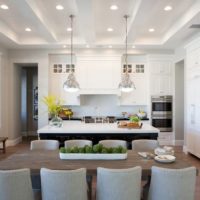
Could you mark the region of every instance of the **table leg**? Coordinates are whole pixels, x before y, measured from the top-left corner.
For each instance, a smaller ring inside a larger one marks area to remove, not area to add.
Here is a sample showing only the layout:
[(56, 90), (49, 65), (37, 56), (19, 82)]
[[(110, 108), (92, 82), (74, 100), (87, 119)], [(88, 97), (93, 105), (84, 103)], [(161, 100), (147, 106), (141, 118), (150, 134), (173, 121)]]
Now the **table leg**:
[(3, 141), (3, 152), (5, 155), (6, 151), (6, 146), (5, 142), (7, 141)]

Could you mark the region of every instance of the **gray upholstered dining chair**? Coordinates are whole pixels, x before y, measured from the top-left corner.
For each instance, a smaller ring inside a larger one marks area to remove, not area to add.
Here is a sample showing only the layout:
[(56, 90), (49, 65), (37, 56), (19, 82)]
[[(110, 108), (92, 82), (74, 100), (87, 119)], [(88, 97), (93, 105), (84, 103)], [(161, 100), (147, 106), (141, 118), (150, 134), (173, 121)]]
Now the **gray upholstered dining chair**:
[(33, 140), (35, 141), (31, 141), (30, 149), (33, 150), (55, 150), (59, 149), (59, 141), (55, 140)]
[(40, 173), (41, 175), (42, 195), (42, 199), (45, 200), (87, 200), (87, 192), (86, 173), (86, 169), (68, 170), (53, 170), (42, 168)]
[(34, 199), (33, 194), (30, 176), (30, 170), (28, 169), (18, 169), (16, 170), (6, 170), (0, 171), (0, 199), (3, 200), (32, 200)]
[(194, 200), (195, 189), (196, 175), (196, 169), (195, 167), (191, 167), (182, 169), (170, 169), (155, 167), (156, 166), (152, 167), (152, 171), (150, 187), (149, 191), (148, 200)]
[(65, 143), (65, 148), (70, 147), (70, 148), (75, 146), (80, 147), (84, 147), (86, 145), (92, 146), (92, 141), (90, 140), (79, 139), (76, 139), (72, 140), (66, 140)]
[(132, 143), (132, 150), (139, 152), (142, 151), (140, 152), (145, 151), (143, 152), (148, 151), (152, 151), (156, 148), (159, 147), (159, 144), (157, 140), (139, 139), (141, 140), (133, 140)]
[(141, 180), (141, 167), (137, 167), (126, 169), (110, 169), (100, 168), (101, 167), (97, 168), (97, 193), (96, 191), (97, 200), (140, 200), (140, 196), (141, 190), (140, 192)]
[(125, 148), (127, 148), (127, 142), (124, 140), (102, 140), (98, 142), (100, 143), (98, 144), (101, 144), (105, 147), (114, 147), (121, 146)]

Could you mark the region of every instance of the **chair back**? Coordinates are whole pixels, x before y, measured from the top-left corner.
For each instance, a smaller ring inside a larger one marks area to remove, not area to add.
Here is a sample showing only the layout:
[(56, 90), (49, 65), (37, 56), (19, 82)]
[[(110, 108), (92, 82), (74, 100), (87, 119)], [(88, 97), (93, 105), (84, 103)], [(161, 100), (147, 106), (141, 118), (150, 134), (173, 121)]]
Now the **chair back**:
[(196, 173), (196, 169), (197, 168), (193, 167), (182, 169), (171, 169), (155, 167), (156, 166), (152, 167), (152, 171), (150, 187), (148, 198), (148, 200), (194, 200), (195, 189)]
[(3, 200), (33, 200), (33, 194), (31, 181), (30, 174), (30, 170), (28, 169), (19, 169), (17, 170), (6, 170), (0, 171), (0, 199)]
[(53, 170), (42, 168), (40, 172), (41, 177), (42, 195), (42, 199), (45, 200), (87, 200), (87, 192), (86, 173), (86, 169), (68, 170)]
[(139, 140), (133, 140), (132, 143), (132, 150), (139, 152), (152, 151), (156, 148), (159, 147), (159, 144), (157, 140), (150, 140), (146, 139), (143, 139)]
[(88, 140), (80, 140), (82, 139), (78, 140), (79, 139), (75, 140), (66, 140), (65, 143), (65, 148), (69, 147), (69, 148), (77, 146), (78, 147), (84, 147), (85, 145), (92, 146), (92, 141)]
[(100, 143), (98, 144), (101, 144), (105, 147), (109, 147), (107, 148), (121, 146), (125, 148), (127, 148), (127, 142), (124, 140), (102, 140), (98, 142)]
[(141, 167), (137, 167), (126, 169), (110, 169), (100, 168), (100, 166), (97, 170), (97, 200), (140, 200), (141, 174)]
[(31, 141), (30, 149), (33, 150), (55, 150), (59, 149), (59, 141), (55, 140), (33, 140), (35, 141)]

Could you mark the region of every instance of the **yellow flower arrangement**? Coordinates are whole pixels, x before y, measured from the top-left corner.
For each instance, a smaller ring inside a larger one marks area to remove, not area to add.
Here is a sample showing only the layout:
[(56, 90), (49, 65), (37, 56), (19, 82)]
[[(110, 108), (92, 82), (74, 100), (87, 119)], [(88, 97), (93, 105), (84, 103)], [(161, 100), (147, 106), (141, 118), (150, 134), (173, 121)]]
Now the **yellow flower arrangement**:
[(47, 105), (49, 114), (52, 116), (55, 116), (59, 114), (59, 112), (61, 112), (62, 111), (61, 100), (56, 97), (57, 96), (52, 95), (48, 95), (48, 96), (43, 97), (42, 101)]

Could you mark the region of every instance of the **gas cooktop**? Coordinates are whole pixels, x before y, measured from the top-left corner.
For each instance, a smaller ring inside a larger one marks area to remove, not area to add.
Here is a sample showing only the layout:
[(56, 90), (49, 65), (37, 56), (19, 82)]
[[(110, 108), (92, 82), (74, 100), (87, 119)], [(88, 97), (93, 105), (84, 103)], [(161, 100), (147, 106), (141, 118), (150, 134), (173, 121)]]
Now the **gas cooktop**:
[(116, 118), (113, 116), (85, 116), (84, 118), (83, 116), (83, 121), (86, 123), (112, 123), (116, 122)]

